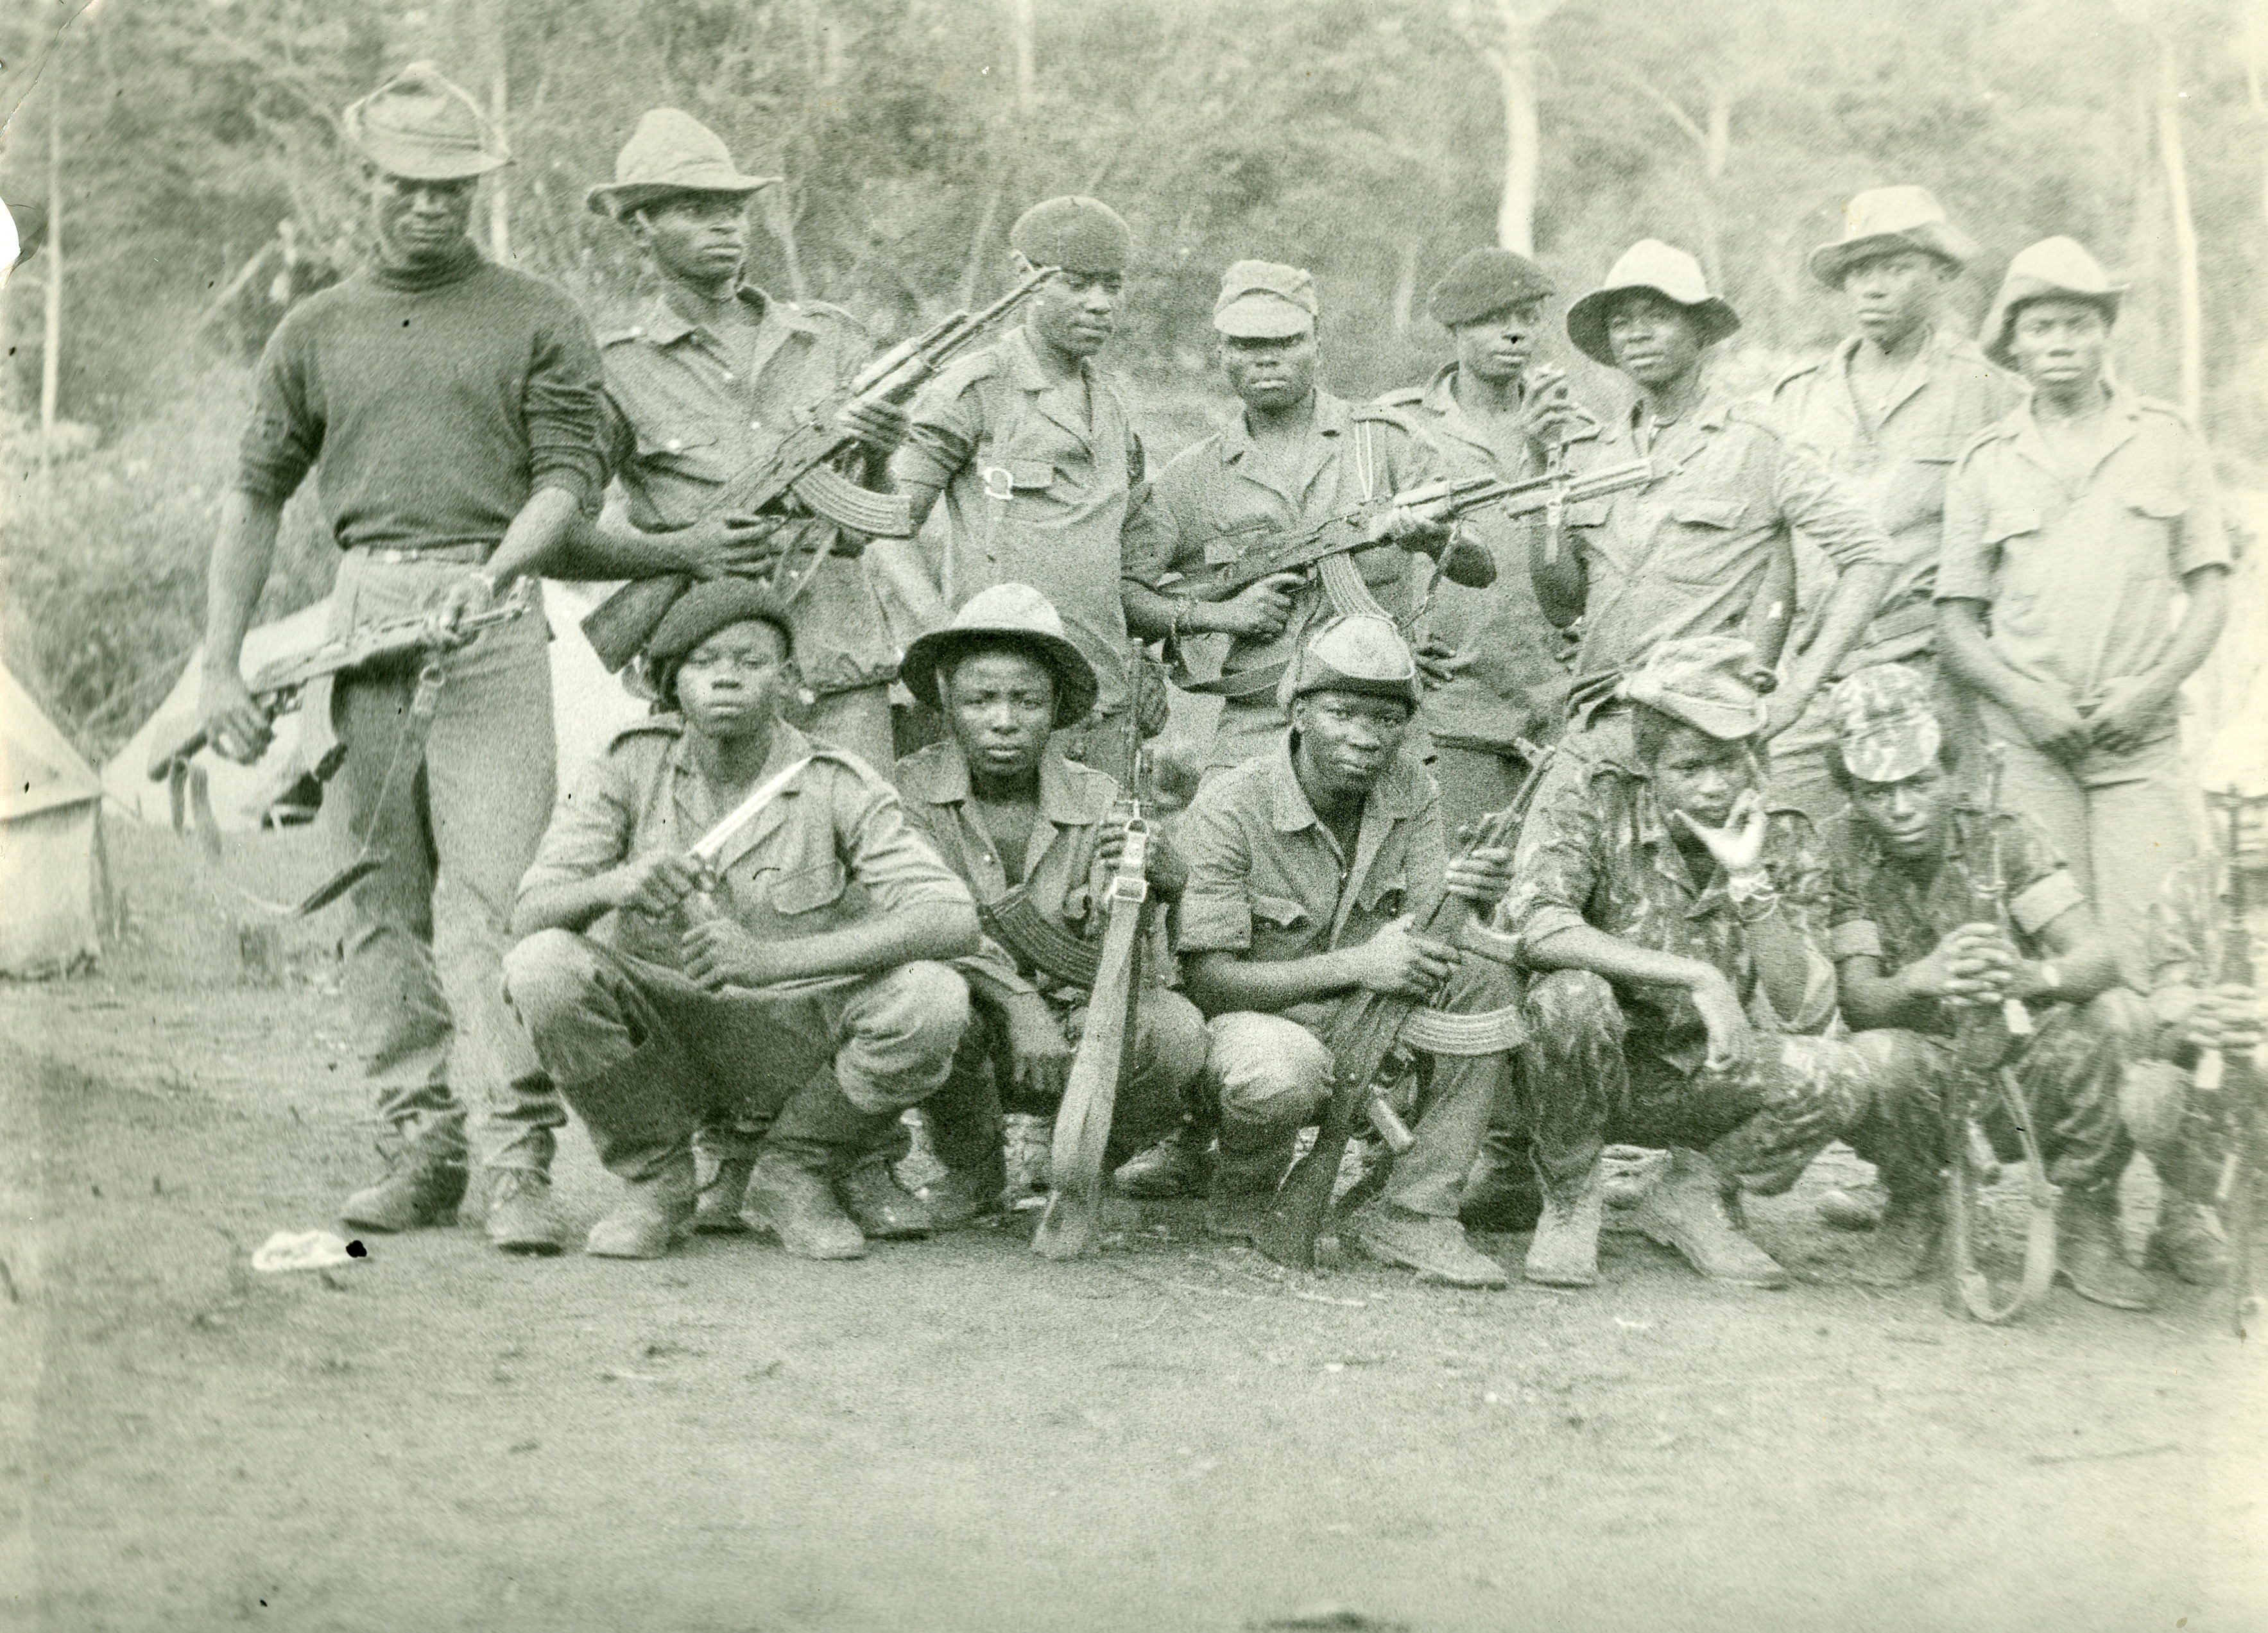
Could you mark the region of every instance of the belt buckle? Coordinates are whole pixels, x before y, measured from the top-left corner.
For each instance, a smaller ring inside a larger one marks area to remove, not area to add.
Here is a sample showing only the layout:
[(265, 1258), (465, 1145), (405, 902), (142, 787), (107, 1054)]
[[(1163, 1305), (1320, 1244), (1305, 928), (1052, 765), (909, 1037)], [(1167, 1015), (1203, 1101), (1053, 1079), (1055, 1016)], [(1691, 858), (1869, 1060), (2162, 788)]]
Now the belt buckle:
[(981, 474), (986, 496), (994, 501), (1005, 503), (1012, 500), (1013, 496), (1012, 471), (1008, 467), (997, 465), (982, 467)]

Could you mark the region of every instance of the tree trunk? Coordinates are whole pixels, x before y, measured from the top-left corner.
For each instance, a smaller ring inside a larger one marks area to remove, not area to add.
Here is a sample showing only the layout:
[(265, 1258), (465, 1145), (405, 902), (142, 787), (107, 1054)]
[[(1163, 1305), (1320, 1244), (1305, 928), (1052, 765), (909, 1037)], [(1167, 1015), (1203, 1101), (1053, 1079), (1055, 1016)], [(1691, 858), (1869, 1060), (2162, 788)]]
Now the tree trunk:
[(63, 254), (63, 221), (62, 205), (62, 153), (63, 55), (59, 48), (51, 65), (52, 82), (49, 99), (48, 216), (45, 249), (48, 258), (40, 406), (40, 464), (43, 511), (53, 504), (50, 477), (57, 413), (62, 318)]
[(2168, 190), (2168, 204), (2177, 261), (2182, 408), (2191, 425), (2202, 433), (2203, 353), (2201, 298), (2197, 233), (2191, 204), (2179, 114), (2180, 70), (2171, 40), (2160, 39), (2161, 83), (2157, 116), (2159, 149)]
[[(491, 256), (498, 264), (509, 265), (512, 260), (509, 226), (509, 188), (507, 180), (509, 166), (491, 174), (490, 198), (490, 246)], [(503, 39), (500, 29), (494, 40), (495, 51), (490, 87), (490, 115), (501, 136), (506, 130), (507, 77)], [(492, 0), (492, 4), (501, 4), (503, 0)]]
[(1407, 338), (1412, 326), (1420, 247), (1414, 238), (1404, 242), (1400, 255), (1393, 305), (1393, 328), (1397, 338)]
[(1532, 27), (1499, 0), (1505, 36), (1492, 56), (1498, 78), (1506, 123), (1505, 176), (1498, 215), (1498, 246), (1527, 256), (1534, 253), (1534, 217), (1540, 158), (1540, 132)]
[(1009, 9), (1012, 52), (1017, 112), (1020, 117), (1028, 117), (1035, 107), (1035, 0), (1010, 0)]

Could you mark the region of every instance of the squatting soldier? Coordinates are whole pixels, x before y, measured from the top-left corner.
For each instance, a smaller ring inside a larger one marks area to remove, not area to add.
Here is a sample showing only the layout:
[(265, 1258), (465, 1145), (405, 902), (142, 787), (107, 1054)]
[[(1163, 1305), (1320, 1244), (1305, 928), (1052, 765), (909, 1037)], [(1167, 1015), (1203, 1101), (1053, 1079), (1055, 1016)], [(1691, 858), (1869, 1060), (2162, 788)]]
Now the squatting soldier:
[(2214, 948), (2220, 933), (2222, 866), (2202, 856), (2175, 872), (2151, 914), (2148, 947), (2149, 998), (2154, 1026), (2149, 1058), (2131, 1064), (2120, 1094), (2121, 1116), (2130, 1139), (2149, 1157), (2161, 1183), (2161, 1204), (2146, 1261), (2195, 1285), (2215, 1285), (2228, 1276), (2232, 1256), (2214, 1203), (2228, 1142), (2213, 1097), (2197, 1092), (2191, 1080), (2201, 1052), (2218, 1049), (2231, 1059), (2257, 1051), (2263, 1037), (2263, 1013), (2257, 989), (2243, 982), (2216, 979)]
[(1388, 619), (1358, 616), (1329, 621), (1312, 633), (1281, 689), (1291, 725), (1269, 754), (1207, 782), (1182, 820), (1190, 879), (1180, 907), (1177, 938), (1190, 995), (1211, 1019), (1208, 1086), (1218, 1098), (1219, 1150), (1208, 1222), (1218, 1234), (1249, 1237), (1285, 1175), (1299, 1131), (1322, 1115), (1332, 1087), (1332, 1054), (1325, 1042), (1338, 1011), (1360, 990), (1420, 999), (1467, 1021), (1462, 1039), (1425, 1041), (1415, 1144), (1396, 1157), (1379, 1194), (1351, 1216), (1346, 1228), (1374, 1256), (1456, 1286), (1505, 1286), (1504, 1269), (1469, 1245), (1457, 1219), (1460, 1192), (1481, 1138), (1516, 1027), (1517, 982), (1506, 967), (1414, 930), (1451, 891), (1486, 915), (1503, 896), (1511, 857), (1501, 848), (1447, 860), (1437, 786), (1404, 747), (1420, 699), (1417, 663)]
[[(1410, 611), (1411, 555), (1385, 541), (1356, 552), (1355, 562), (1375, 607), (1333, 607), (1320, 585), (1282, 573), (1257, 582), (1226, 601), (1211, 602), (1173, 592), (1165, 577), (1221, 564), (1374, 499), (1383, 499), (1440, 474), (1440, 457), (1402, 411), (1376, 406), (1354, 407), (1319, 386), (1318, 302), (1311, 276), (1293, 267), (1247, 260), (1228, 268), (1213, 313), (1220, 364), (1241, 408), (1223, 430), (1179, 453), (1157, 476), (1152, 498), (1165, 541), (1155, 569), (1128, 593), (1129, 618), (1143, 635), (1178, 638), (1211, 631), (1230, 636), (1219, 678), (1189, 688), (1221, 694), (1225, 705), (1205, 766), (1215, 772), (1272, 754), (1286, 723), (1278, 685), (1310, 629), (1327, 615), (1381, 609), (1398, 619)], [(1436, 525), (1395, 519), (1413, 537)]]
[[(1069, 762), (1051, 743), (1051, 731), (1084, 717), (1095, 695), (1095, 677), (1051, 606), (1031, 586), (1009, 583), (981, 592), (963, 606), (949, 629), (919, 636), (909, 649), (902, 673), (913, 696), (943, 713), (948, 737), (900, 761), (895, 776), (914, 822), (947, 864), (970, 885), (988, 923), (979, 953), (958, 963), (971, 989), (974, 1012), (946, 1088), (924, 1104), (936, 1156), (947, 1172), (923, 1193), (939, 1225), (961, 1224), (998, 1207), (1007, 1181), (1001, 1137), (1001, 1105), (1052, 1118), (1060, 1103), (1093, 980), (1093, 957), (1104, 929), (1103, 894), (1124, 842), (1119, 783), (1104, 771)], [(1160, 938), (1138, 999), (1130, 1070), (1116, 1099), (1105, 1159), (1112, 1166), (1180, 1122), (1205, 1060), (1205, 1023), (1190, 1002), (1164, 984), (1171, 967)], [(1151, 836), (1145, 872), (1160, 901), (1180, 899), (1187, 870), (1161, 833)]]
[[(718, 1182), (726, 1207), (740, 1201), (792, 1253), (817, 1259), (860, 1256), (866, 1235), (906, 1235), (913, 1204), (874, 1159), (902, 1111), (941, 1086), (968, 1016), (967, 988), (947, 961), (976, 949), (979, 928), (968, 889), (916, 835), (895, 791), (860, 759), (814, 741), (777, 717), (799, 683), (789, 616), (764, 587), (728, 577), (695, 585), (669, 610), (646, 649), (666, 712), (621, 733), (562, 804), (516, 901), (504, 985), (545, 1063), (627, 1194), (591, 1231), (587, 1251), (606, 1256), (658, 1257), (692, 1229), (696, 1205), (696, 1128), (739, 1114), (769, 1125), (753, 1164), (732, 1163)], [(708, 879), (687, 853), (757, 787), (797, 768), (776, 799), (725, 844)]]
[(1093, 362), (1115, 329), (1131, 248), (1130, 229), (1113, 210), (1094, 198), (1064, 195), (1033, 206), (1010, 229), (1013, 272), (1020, 278), (1043, 266), (1060, 269), (1026, 305), (1024, 326), (945, 370), (917, 403), (910, 436), (893, 467), (918, 523), (943, 495), (949, 517), (939, 585), (946, 606), (956, 609), (982, 590), (1005, 582), (1031, 584), (1049, 599), (1100, 683), (1091, 732), (1065, 739), (1065, 751), (1084, 761), (1115, 754), (1125, 733), (1112, 723), (1132, 702), (1123, 581), (1145, 555), (1136, 500), (1144, 477), (1143, 452), (1117, 388)]
[(1808, 822), (1798, 811), (1766, 805), (1759, 752), (1767, 710), (1752, 686), (1754, 649), (1731, 636), (1665, 641), (1630, 680), (1631, 764), (1592, 763), (1584, 776), (1543, 788), (1519, 841), (1514, 881), (1501, 917), (1530, 970), (1528, 1038), (1516, 1056), (1514, 1094), (1529, 1134), (1544, 1203), (1524, 1273), (1543, 1284), (1580, 1286), (1594, 1282), (1603, 1189), (1599, 1156), (1609, 1141), (1670, 1148), (1668, 1173), (1631, 1208), (1632, 1222), (1712, 1279), (1763, 1288), (1786, 1285), (1786, 1271), (1743, 1233), (1738, 1192), (1784, 1192), (1866, 1101), (1869, 1075), (1865, 1053), (1822, 1036), (1835, 1011), (1835, 982), (1825, 948), (1826, 877)]
[[(784, 556), (792, 573), (826, 555), (793, 607), (799, 667), (814, 701), (790, 717), (810, 734), (886, 769), (893, 754), (888, 688), (898, 656), (862, 554), (866, 540), (821, 518), (705, 515), (722, 485), (768, 456), (810, 408), (857, 372), (875, 348), (850, 314), (827, 304), (783, 302), (744, 280), (750, 198), (777, 180), (740, 174), (720, 138), (690, 114), (666, 107), (646, 112), (617, 158), (615, 181), (589, 188), (587, 207), (622, 224), (648, 256), (661, 287), (638, 324), (602, 338), (608, 404), (603, 442), (628, 504), (600, 523), (606, 576), (771, 574)], [(905, 437), (906, 415), (889, 404), (855, 408), (865, 486), (886, 486), (887, 458)]]
[(1594, 763), (1628, 754), (1627, 702), (1617, 689), (1660, 641), (1734, 634), (1751, 640), (1769, 671), (1785, 635), (1793, 534), (1807, 535), (1838, 574), (1822, 605), (1819, 633), (1771, 693), (1765, 736), (1791, 725), (1863, 628), (1889, 579), (1889, 545), (1880, 527), (1811, 452), (1785, 438), (1768, 411), (1735, 402), (1704, 369), (1706, 349), (1739, 328), (1738, 314), (1707, 290), (1699, 265), (1687, 254), (1651, 239), (1634, 246), (1612, 268), (1602, 285), (1569, 307), (1565, 327), (1578, 349), (1623, 373), (1638, 390), (1638, 401), (1570, 452), (1579, 467), (1651, 459), (1655, 475), (1644, 489), (1568, 507), (1565, 547), (1534, 557), (1535, 581), (1543, 610), (1563, 626), (1581, 616), (1568, 747), (1545, 777), (1552, 790), (1581, 784)]
[(2013, 366), (2032, 388), (2031, 399), (1967, 448), (1948, 485), (1943, 554), (1936, 586), (1945, 665), (1977, 697), (1984, 735), (2007, 754), (2006, 798), (2039, 821), (2095, 908), (2135, 986), (2147, 916), (2169, 872), (2196, 855), (2197, 788), (2177, 740), (2178, 688), (2210, 652), (2227, 619), (2230, 560), (2207, 447), (2169, 406), (2137, 396), (2107, 379), (2104, 355), (2122, 291), (2080, 245), (2060, 237), (2030, 246), (2013, 261), (1984, 328), (1986, 355)]
[[(1943, 295), (1977, 252), (1975, 243), (1948, 222), (1934, 197), (1919, 187), (1899, 186), (1861, 192), (1844, 208), (1844, 237), (1814, 249), (1808, 263), (1814, 278), (1843, 295), (1855, 331), (1828, 353), (1792, 371), (1774, 386), (1771, 401), (1791, 438), (1814, 450), (1878, 521), (1889, 539), (1895, 576), (1876, 614), (1832, 671), (1834, 679), (1878, 663), (1901, 662), (1933, 676), (1936, 615), (1932, 594), (1940, 550), (1946, 482), (1960, 450), (1979, 431), (2008, 414), (2021, 397), (2017, 382), (1988, 362), (1974, 342), (1942, 322)], [(1773, 741), (1774, 792), (1821, 825), (1839, 810), (1842, 796), (1830, 766), (1835, 732), (1822, 689), (1796, 724)], [(1798, 537), (1795, 649), (1799, 653), (1813, 637), (1833, 570), (1810, 541)], [(1950, 680), (1940, 680), (1936, 713), (1949, 728), (1961, 719)]]
[[(2061, 1187), (2057, 1276), (2088, 1299), (2123, 1307), (2148, 1307), (2149, 1284), (2120, 1255), (2115, 1184), (2130, 1151), (2119, 1138), (2118, 1092), (2129, 1042), (2139, 1030), (2140, 1003), (2117, 983), (2117, 964), (2078, 884), (2035, 822), (2011, 811), (1999, 815), (1997, 836), (1954, 776), (1953, 751), (1932, 709), (1928, 682), (1902, 665), (1859, 672), (1834, 688), (1838, 772), (1850, 802), (1825, 829), (1832, 890), (1830, 943), (1838, 964), (1844, 1017), (1882, 1063), (1874, 1101), (1844, 1137), (1877, 1168), (1889, 1203), (1874, 1239), (1853, 1269), (1857, 1279), (1884, 1285), (1911, 1278), (1928, 1264), (1941, 1220), (1946, 1095), (1957, 1088), (1952, 1019), (1958, 1006), (2019, 998), (2033, 1011), (2036, 1029), (2011, 1058), (2051, 1181)], [(1978, 886), (1996, 844), (2012, 935), (1976, 917)], [(2014, 1123), (1997, 1096), (1978, 1119), (2005, 1159), (2021, 1154)]]
[[(1497, 567), (1494, 585), (1476, 590), (1442, 580), (1429, 618), (1429, 634), (1454, 653), (1452, 678), (1429, 694), (1423, 712), (1450, 832), (1513, 803), (1528, 770), (1517, 745), (1551, 742), (1565, 718), (1571, 644), (1538, 606), (1528, 564), (1540, 518), (1514, 520), (1491, 506), (1462, 523), (1491, 552)], [(1449, 333), (1456, 355), (1427, 385), (1385, 394), (1379, 402), (1406, 414), (1439, 451), (1448, 475), (1521, 481), (1543, 474), (1564, 442), (1596, 423), (1571, 400), (1562, 372), (1535, 355), (1553, 283), (1535, 262), (1507, 250), (1480, 247), (1460, 258), (1429, 293), (1428, 312)]]
[[(312, 469), (340, 559), (329, 630), (438, 613), (446, 622), (490, 606), (504, 587), (541, 571), (601, 486), (598, 350), (582, 313), (555, 285), (487, 261), (466, 235), (479, 176), (507, 162), (504, 143), (465, 92), (421, 62), (347, 110), (343, 127), (361, 158), (378, 252), (372, 265), (295, 306), (270, 337), (258, 372), (256, 401), (213, 551), (201, 704), (210, 742), (234, 758), (256, 757), (269, 733), (238, 671), (244, 636), (271, 564), (281, 510)], [(345, 1222), (363, 1231), (405, 1230), (452, 1218), (467, 1186), (466, 1092), (490, 1107), (480, 1156), (490, 1169), (488, 1235), (505, 1250), (556, 1254), (563, 1238), (549, 1205), (549, 1163), (566, 1114), (497, 990), (511, 892), (533, 854), (554, 794), (555, 748), (546, 627), (539, 612), (495, 625), (438, 659), (438, 696), (413, 668), (355, 673), (306, 705), (347, 747), (324, 803), (340, 857), (379, 858), (348, 894), (343, 977), (365, 1072), (387, 1128), (387, 1174), (343, 1203)]]

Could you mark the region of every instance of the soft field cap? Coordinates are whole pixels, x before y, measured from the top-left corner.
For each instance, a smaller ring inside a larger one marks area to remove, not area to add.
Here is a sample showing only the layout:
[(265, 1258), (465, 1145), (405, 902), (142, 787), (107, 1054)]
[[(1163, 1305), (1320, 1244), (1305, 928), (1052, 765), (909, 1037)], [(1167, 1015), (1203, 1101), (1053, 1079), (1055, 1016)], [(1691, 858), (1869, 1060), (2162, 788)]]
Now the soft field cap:
[(1306, 270), (1284, 264), (1247, 260), (1235, 262), (1227, 270), (1213, 311), (1212, 326), (1222, 335), (1248, 338), (1281, 338), (1300, 335), (1312, 328), (1319, 308), (1312, 277)]
[(1918, 673), (1900, 664), (1884, 664), (1859, 670), (1836, 685), (1828, 699), (1845, 770), (1856, 780), (1877, 783), (1896, 783), (1915, 776), (1935, 762), (1942, 742), (1940, 727), (1931, 705), (1929, 686)]
[(1421, 702), (1421, 684), (1414, 656), (1392, 621), (1372, 614), (1350, 614), (1329, 619), (1305, 642), (1278, 686), (1278, 704), (1287, 710), (1294, 698), (1318, 691), (1335, 691), (1399, 699), (1415, 711)]
[(1765, 725), (1769, 713), (1755, 682), (1760, 668), (1752, 644), (1733, 636), (1712, 636), (1668, 640), (1659, 644), (1625, 682), (1624, 694), (1631, 702), (1644, 704), (1722, 741), (1750, 737)]
[(680, 109), (661, 107), (644, 113), (616, 160), (615, 182), (593, 186), (585, 194), (586, 209), (620, 219), (666, 195), (681, 192), (711, 193), (747, 195), (777, 181), (778, 178), (747, 176), (737, 169), (723, 140), (703, 122)]
[(1701, 322), (1703, 344), (1712, 343), (1738, 330), (1742, 321), (1728, 303), (1709, 292), (1700, 263), (1690, 254), (1658, 239), (1646, 239), (1632, 246), (1613, 265), (1601, 286), (1570, 306), (1565, 321), (1570, 340), (1587, 356), (1610, 367), (1615, 366), (1606, 335), (1607, 315), (1616, 295), (1631, 289), (1650, 290), (1688, 309)]
[(479, 175), (509, 162), (509, 151), (504, 138), (466, 92), (444, 77), (431, 62), (411, 63), (378, 89), (345, 109), (342, 120), (348, 141), (381, 171), (410, 180), (446, 180)]

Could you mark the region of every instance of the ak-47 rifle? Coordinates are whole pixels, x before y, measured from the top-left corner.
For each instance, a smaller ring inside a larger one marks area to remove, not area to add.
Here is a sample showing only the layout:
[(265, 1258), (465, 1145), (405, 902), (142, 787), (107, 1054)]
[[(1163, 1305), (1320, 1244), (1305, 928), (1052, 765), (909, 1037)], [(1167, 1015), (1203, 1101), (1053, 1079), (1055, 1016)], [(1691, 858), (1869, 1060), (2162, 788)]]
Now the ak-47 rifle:
[[(695, 521), (722, 516), (752, 517), (781, 513), (791, 495), (804, 509), (848, 531), (873, 537), (903, 538), (913, 531), (905, 497), (860, 488), (831, 466), (858, 442), (843, 416), (852, 407), (903, 403), (958, 354), (980, 338), (988, 326), (1031, 297), (1057, 269), (1040, 267), (991, 305), (976, 312), (961, 311), (877, 357), (848, 382), (808, 408), (774, 450), (722, 486)], [(581, 628), (608, 671), (618, 671), (631, 660), (691, 581), (687, 575), (672, 574), (633, 580), (618, 589), (583, 620)], [(790, 604), (807, 588), (828, 552), (824, 542), (792, 579), (784, 555), (775, 565), (770, 582)]]
[[(2214, 1196), (2230, 1242), (2231, 1321), (2235, 1336), (2246, 1337), (2245, 1313), (2251, 1293), (2251, 1252), (2257, 1186), (2253, 1153), (2262, 1080), (2257, 1049), (2231, 1056), (2218, 1048), (2201, 1051), (2191, 1082), (2198, 1094), (2216, 1098), (2228, 1146)], [(2220, 983), (2253, 986), (2255, 975), (2240, 854), (2242, 813), (2246, 802), (2233, 786), (2220, 800), (2227, 819), (2224, 831), (2220, 931), (2215, 979)]]
[[(1149, 893), (1146, 872), (1150, 834), (1143, 787), (1138, 710), (1129, 706), (1126, 717), (1133, 786), (1110, 815), (1125, 833), (1118, 860), (1101, 898), (1108, 914), (1083, 1031), (1056, 1121), (1050, 1159), (1050, 1194), (1033, 1240), (1034, 1250), (1051, 1259), (1067, 1259), (1092, 1251), (1101, 1225), (1106, 1147), (1118, 1096), (1128, 1070), (1142, 984), (1142, 933)], [(1139, 643), (1134, 643), (1129, 665), (1140, 661)]]
[[(1964, 1003), (1955, 1013), (1954, 1049), (1957, 1067), (1945, 1100), (1945, 1135), (1949, 1166), (1944, 1248), (1947, 1308), (1991, 1324), (2002, 1324), (2048, 1294), (2055, 1271), (2057, 1191), (2050, 1181), (2021, 1087), (2007, 1063), (2014, 1048), (2034, 1031), (2031, 1017), (2021, 1000), (2008, 996), (1999, 1002)], [(1985, 1100), (2000, 1097), (2014, 1125), (2021, 1145), (2030, 1208), (2021, 1284), (2012, 1295), (1999, 1300), (1975, 1258), (1973, 1232), (1984, 1166), (1982, 1137), (1972, 1137), (1971, 1123)], [(2002, 753), (1996, 747), (1988, 751), (1984, 801), (1984, 867), (1972, 874), (1971, 920), (1993, 924), (2012, 939), (1999, 830)]]
[[(1650, 461), (1642, 459), (1579, 474), (1556, 473), (1517, 482), (1486, 476), (1440, 480), (1359, 505), (1294, 534), (1276, 533), (1263, 524), (1222, 535), (1232, 540), (1247, 532), (1267, 532), (1273, 536), (1233, 560), (1189, 572), (1171, 586), (1174, 592), (1209, 601), (1224, 600), (1273, 574), (1314, 572), (1336, 611), (1384, 615), (1351, 560), (1352, 552), (1386, 541), (1395, 512), (1440, 524), (1496, 504), (1513, 517), (1540, 513), (1644, 485), (1653, 475)], [(1494, 559), (1477, 546), (1462, 550), (1431, 542), (1410, 547), (1434, 556), (1440, 572), (1460, 585), (1484, 589), (1495, 579)]]

